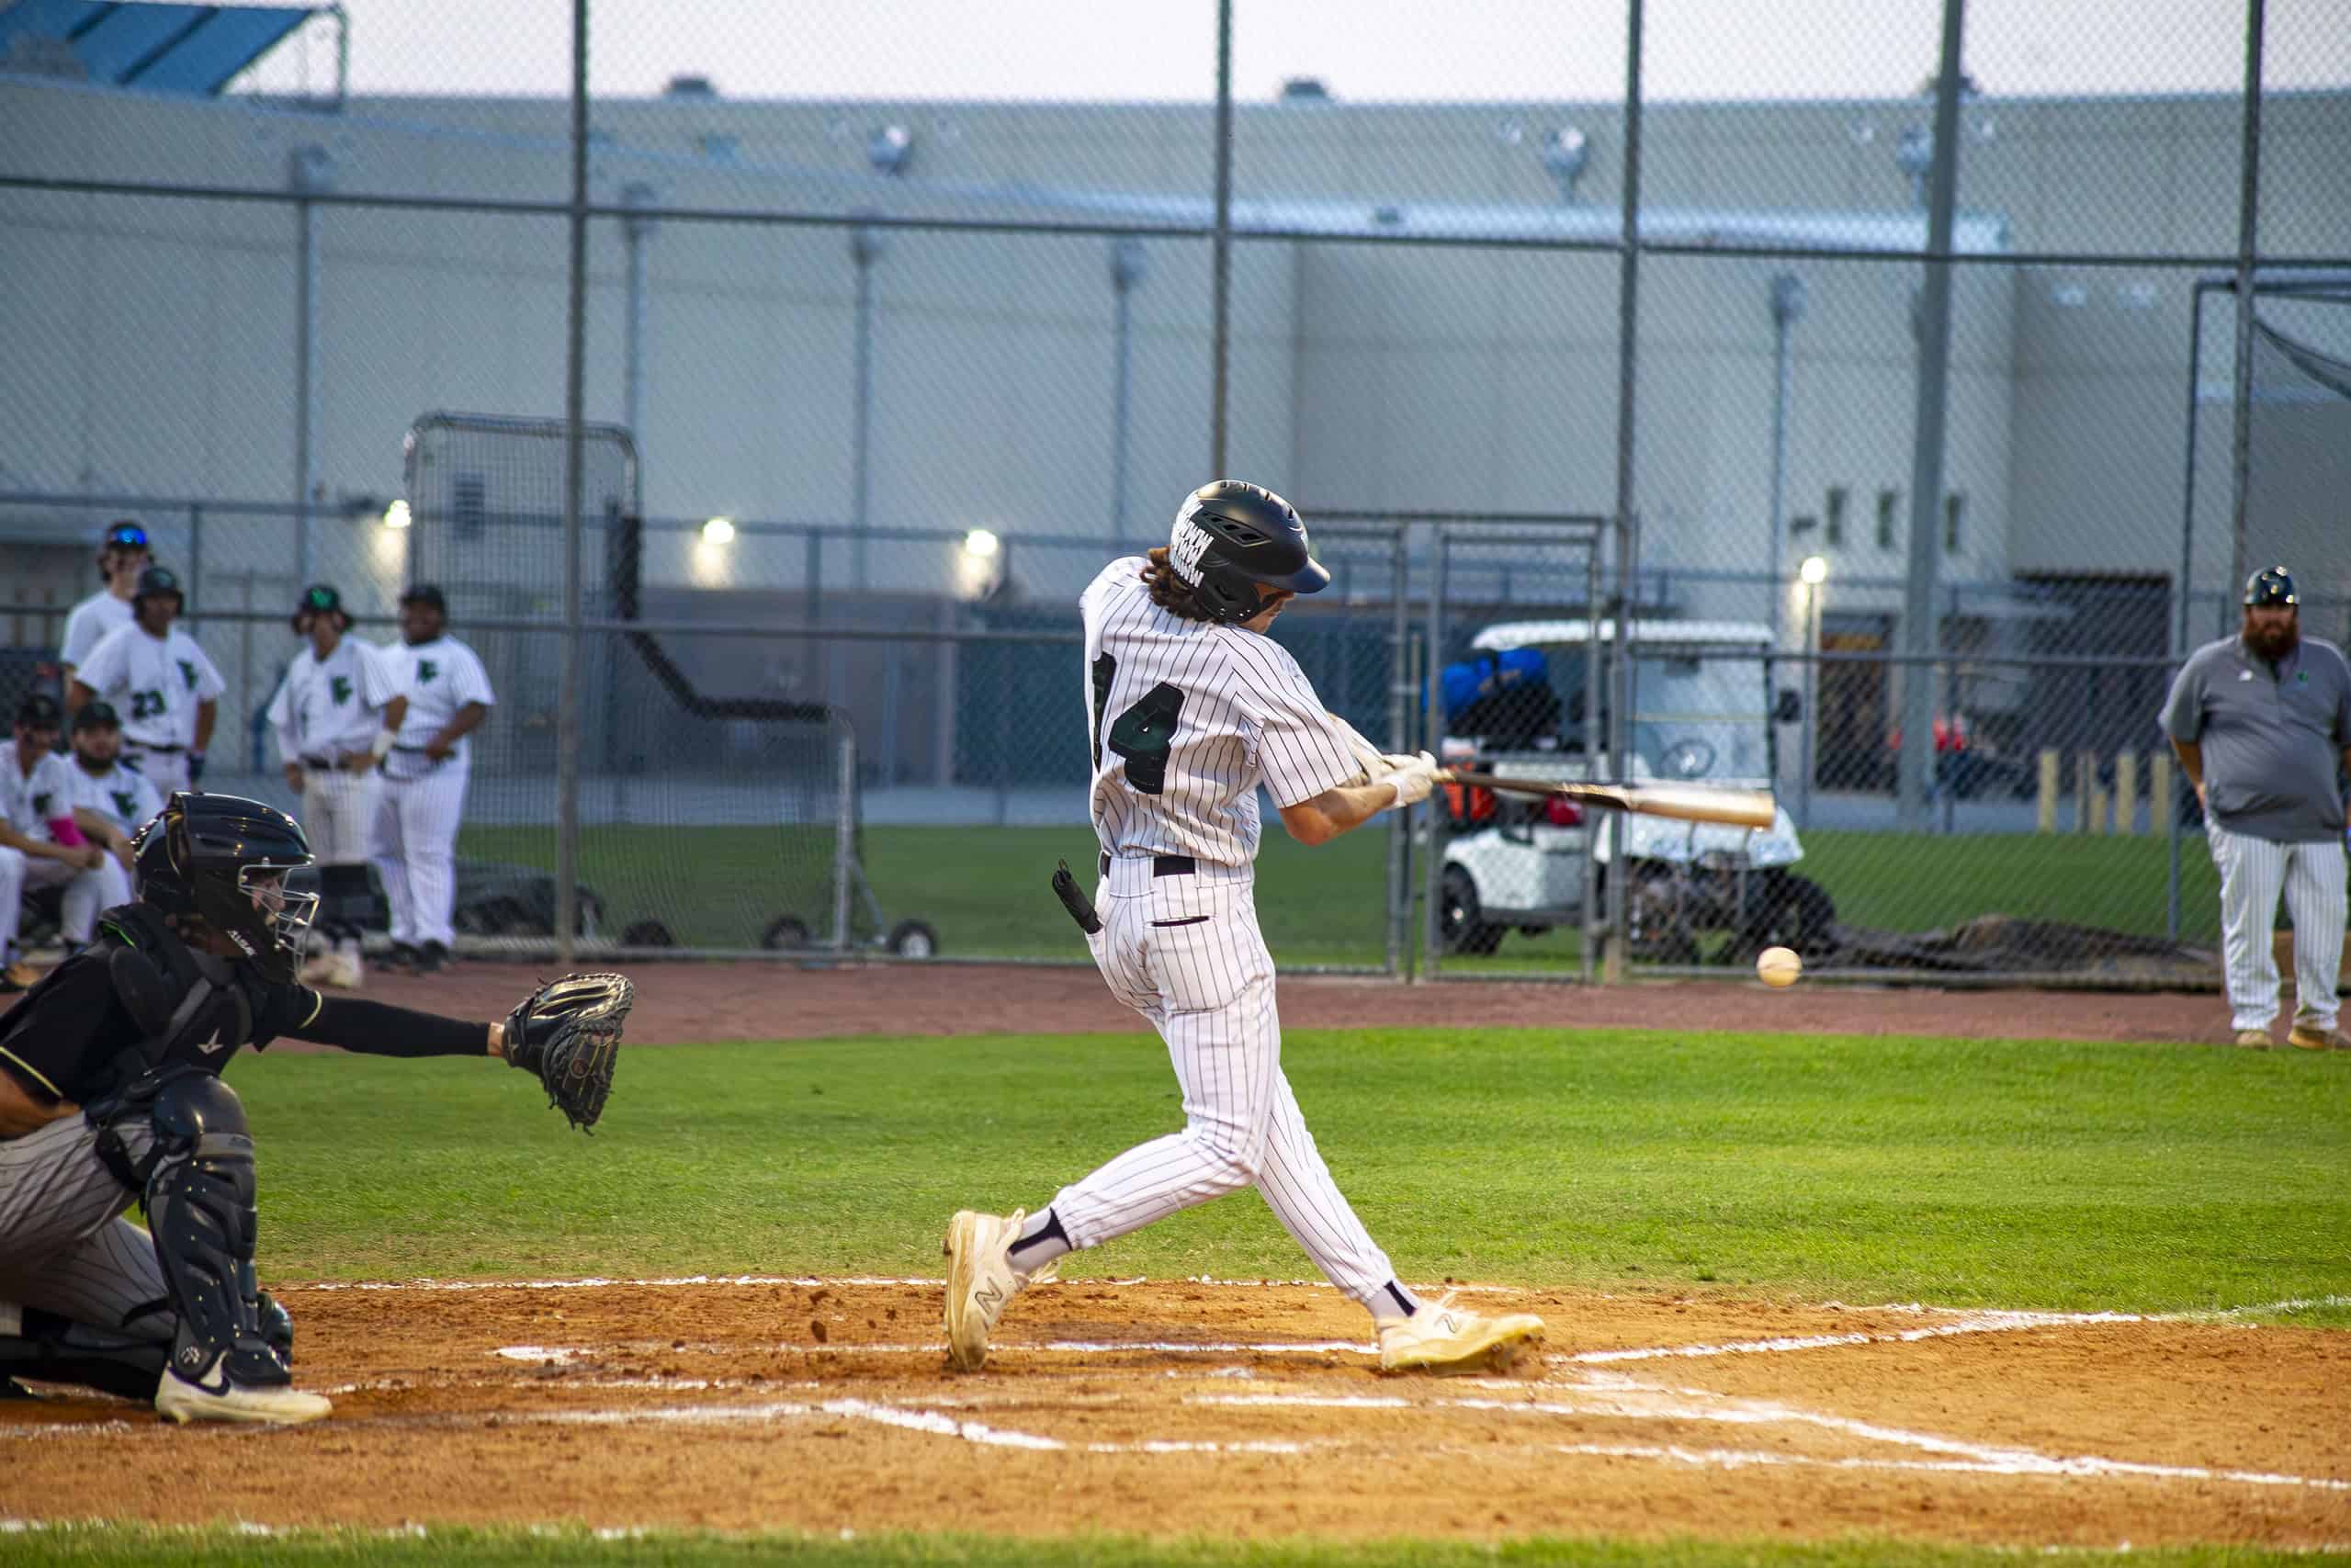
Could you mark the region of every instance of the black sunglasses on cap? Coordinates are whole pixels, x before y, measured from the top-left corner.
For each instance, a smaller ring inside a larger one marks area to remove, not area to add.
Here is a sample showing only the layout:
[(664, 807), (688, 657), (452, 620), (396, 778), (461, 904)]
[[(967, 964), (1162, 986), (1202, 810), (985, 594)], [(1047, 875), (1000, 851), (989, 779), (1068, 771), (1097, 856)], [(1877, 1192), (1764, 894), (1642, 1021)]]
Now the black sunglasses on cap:
[(109, 526), (103, 541), (103, 547), (144, 550), (151, 548), (149, 536), (142, 526), (130, 522), (119, 522)]

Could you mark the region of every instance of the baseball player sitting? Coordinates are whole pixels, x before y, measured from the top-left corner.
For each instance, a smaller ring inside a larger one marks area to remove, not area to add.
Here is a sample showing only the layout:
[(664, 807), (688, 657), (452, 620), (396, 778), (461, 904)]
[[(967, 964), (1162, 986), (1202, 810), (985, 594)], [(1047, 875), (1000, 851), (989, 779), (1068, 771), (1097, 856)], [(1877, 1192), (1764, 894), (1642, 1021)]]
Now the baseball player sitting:
[(55, 752), (61, 714), (53, 698), (37, 693), (18, 705), (12, 739), (0, 745), (0, 953), (8, 959), (0, 991), (26, 990), (39, 976), (15, 954), (24, 893), (51, 887), (62, 888), (60, 929), (69, 952), (90, 941), (98, 910), (128, 895), (130, 886), (120, 867), (84, 836), (73, 806), (73, 767)]
[(104, 701), (93, 701), (75, 712), (72, 728), (67, 798), (76, 828), (108, 854), (112, 863), (107, 906), (130, 898), (133, 840), (139, 828), (162, 809), (162, 797), (151, 781), (119, 762), (121, 734), (119, 715)]
[[(141, 833), (134, 851), (138, 901), (106, 910), (97, 943), (55, 969), (0, 1021), (0, 1393), (24, 1393), (6, 1374), (83, 1385), (148, 1400), (167, 1418), (291, 1425), (329, 1415), (329, 1401), (291, 1387), (291, 1321), (256, 1285), (254, 1151), (239, 1100), (218, 1075), (242, 1044), (261, 1048), (281, 1035), (390, 1056), (491, 1055), (534, 1072), (575, 1124), (591, 1124), (602, 1111), (632, 989), (622, 976), (574, 976), (539, 989), (501, 1022), (465, 1021), (351, 998), (328, 999), (293, 982), (295, 958), (318, 896), (287, 891), (285, 874), (311, 860), (305, 836), (290, 817), (236, 796), (179, 793)], [(125, 1213), (143, 1201), (152, 1231), (138, 1229)]]
[(1261, 784), (1294, 839), (1317, 846), (1430, 795), (1436, 765), (1429, 754), (1382, 756), (1342, 734), (1291, 655), (1264, 634), (1289, 600), (1328, 584), (1297, 514), (1278, 494), (1228, 479), (1195, 491), (1178, 512), (1168, 547), (1113, 561), (1081, 595), (1093, 747), (1091, 813), (1100, 845), (1099, 915), (1064, 872), (1055, 879), (1113, 993), (1150, 1021), (1165, 1042), (1183, 1095), (1184, 1128), (1134, 1148), (1062, 1190), (1037, 1213), (956, 1213), (947, 1231), (944, 1321), (952, 1365), (976, 1371), (1008, 1302), (1065, 1253), (1106, 1243), (1177, 1212), (1253, 1185), (1324, 1274), (1375, 1318), (1383, 1371), (1465, 1371), (1505, 1363), (1544, 1326), (1532, 1314), (1485, 1315), (1407, 1292), (1331, 1178), (1281, 1067), (1274, 968), (1259, 927), (1251, 896)]
[(409, 706), (389, 652), (346, 634), (352, 622), (333, 587), (321, 584), (307, 589), (292, 617), (293, 631), (309, 642), (291, 663), (266, 714), (277, 738), (286, 784), (301, 797), (301, 818), (318, 851), (322, 895), (318, 928), (327, 949), (304, 965), (300, 979), (354, 989), (362, 984), (361, 936), (374, 902), (367, 867), (381, 794), (380, 765), (390, 751)]

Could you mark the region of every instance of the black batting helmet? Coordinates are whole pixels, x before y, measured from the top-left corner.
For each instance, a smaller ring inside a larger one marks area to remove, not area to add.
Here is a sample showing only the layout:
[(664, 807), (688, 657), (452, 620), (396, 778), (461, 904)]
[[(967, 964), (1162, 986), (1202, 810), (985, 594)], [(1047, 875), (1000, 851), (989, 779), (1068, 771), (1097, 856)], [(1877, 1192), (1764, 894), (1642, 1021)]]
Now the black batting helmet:
[(343, 606), (338, 591), (329, 584), (314, 584), (305, 590), (290, 621), (293, 630), (299, 634), (304, 631), (305, 617), (319, 614), (330, 614), (337, 617), (339, 628), (347, 630), (353, 619)]
[(141, 572), (131, 601), (135, 609), (141, 600), (151, 597), (168, 596), (184, 605), (185, 596), (175, 574), (166, 568), (159, 566), (150, 566)]
[(288, 891), (283, 874), (313, 860), (305, 834), (292, 818), (260, 802), (232, 795), (175, 792), (162, 811), (141, 829), (135, 842), (134, 873), (137, 898), (164, 915), (194, 918), (230, 938), (266, 977), (281, 983), (293, 980), (300, 946), (319, 902), (319, 894)]
[(2256, 570), (2246, 581), (2243, 603), (2247, 607), (2299, 606), (2299, 600), (2294, 581), (2285, 568), (2281, 566)]
[(1226, 479), (1202, 487), (1189, 495), (1174, 519), (1168, 557), (1176, 574), (1192, 588), (1195, 602), (1215, 623), (1227, 624), (1248, 620), (1264, 607), (1268, 587), (1301, 593), (1316, 593), (1330, 582), (1330, 573), (1313, 558), (1306, 531), (1296, 511), (1278, 494), (1254, 484)]

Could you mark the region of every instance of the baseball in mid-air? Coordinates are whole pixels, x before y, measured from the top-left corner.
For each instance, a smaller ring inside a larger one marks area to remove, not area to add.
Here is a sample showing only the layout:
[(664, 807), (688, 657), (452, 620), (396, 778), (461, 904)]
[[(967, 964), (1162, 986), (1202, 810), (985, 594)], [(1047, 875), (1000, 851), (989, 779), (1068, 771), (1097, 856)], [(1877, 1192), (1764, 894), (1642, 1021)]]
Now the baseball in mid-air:
[(1783, 988), (1793, 985), (1801, 976), (1803, 964), (1800, 955), (1786, 946), (1774, 946), (1765, 950), (1758, 956), (1756, 967), (1758, 977), (1768, 986), (1777, 988)]

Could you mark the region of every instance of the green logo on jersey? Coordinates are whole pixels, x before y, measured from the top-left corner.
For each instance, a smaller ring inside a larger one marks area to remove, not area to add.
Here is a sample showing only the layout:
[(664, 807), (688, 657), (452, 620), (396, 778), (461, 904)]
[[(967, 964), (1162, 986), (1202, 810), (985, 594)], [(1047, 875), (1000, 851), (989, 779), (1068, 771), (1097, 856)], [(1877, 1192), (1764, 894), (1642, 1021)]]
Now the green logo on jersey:
[(338, 674), (331, 677), (330, 683), (331, 702), (339, 705), (348, 701), (354, 690), (347, 676)]
[(420, 683), (428, 683), (436, 678), (438, 671), (436, 660), (420, 660), (417, 668), (417, 677)]
[(51, 803), (53, 797), (51, 792), (35, 793), (31, 797), (31, 807), (36, 818), (44, 821), (48, 819), (51, 814)]
[(115, 807), (115, 815), (128, 821), (136, 812), (139, 799), (133, 791), (114, 790), (108, 792)]
[(198, 678), (197, 667), (193, 661), (179, 659), (176, 662), (183, 675), (187, 689), (194, 690), (197, 686)]
[(161, 715), (166, 711), (166, 704), (162, 690), (151, 688), (132, 692), (133, 719), (141, 720)]

